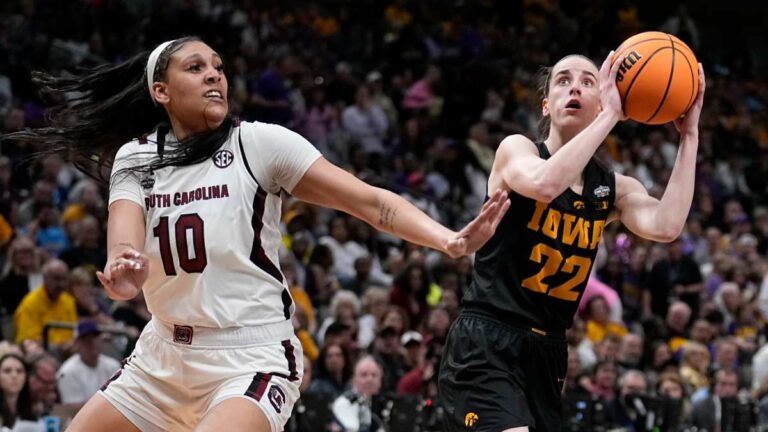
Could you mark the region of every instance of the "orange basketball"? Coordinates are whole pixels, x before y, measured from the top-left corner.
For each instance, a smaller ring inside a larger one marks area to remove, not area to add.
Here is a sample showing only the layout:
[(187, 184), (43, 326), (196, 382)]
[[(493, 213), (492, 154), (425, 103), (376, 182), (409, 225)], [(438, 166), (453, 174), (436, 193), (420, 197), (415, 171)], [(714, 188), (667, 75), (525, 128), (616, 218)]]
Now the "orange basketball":
[(624, 112), (628, 117), (638, 122), (652, 125), (667, 123), (679, 117), (689, 109), (697, 95), (699, 83), (697, 60), (691, 49), (683, 42), (675, 36), (661, 32), (644, 32), (628, 38), (615, 52), (614, 56), (620, 56), (624, 58), (617, 75), (616, 82), (622, 101)]

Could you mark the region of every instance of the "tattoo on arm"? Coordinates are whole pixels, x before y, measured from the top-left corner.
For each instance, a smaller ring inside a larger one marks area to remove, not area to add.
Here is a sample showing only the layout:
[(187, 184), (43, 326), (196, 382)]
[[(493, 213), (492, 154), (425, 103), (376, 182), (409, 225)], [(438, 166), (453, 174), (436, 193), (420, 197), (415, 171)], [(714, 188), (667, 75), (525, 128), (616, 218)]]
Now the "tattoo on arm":
[(117, 243), (113, 246), (127, 246), (135, 250), (137, 248), (130, 243), (126, 242), (119, 242), (121, 243)]
[(390, 207), (383, 203), (380, 208), (379, 223), (383, 228), (393, 229), (394, 225), (394, 220), (397, 213), (397, 209)]

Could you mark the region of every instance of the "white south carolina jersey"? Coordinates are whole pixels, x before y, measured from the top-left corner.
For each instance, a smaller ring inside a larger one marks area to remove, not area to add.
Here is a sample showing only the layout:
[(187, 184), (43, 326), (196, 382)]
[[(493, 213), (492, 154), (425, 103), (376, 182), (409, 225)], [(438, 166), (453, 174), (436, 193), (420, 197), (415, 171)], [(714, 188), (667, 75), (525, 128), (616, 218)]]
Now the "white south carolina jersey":
[[(122, 175), (118, 171), (139, 161), (144, 162), (157, 157), (156, 131), (142, 140), (134, 140), (122, 146), (116, 156), (111, 179), (109, 203), (124, 199), (138, 203), (144, 209), (146, 233), (144, 252), (149, 256), (149, 276), (143, 288), (149, 310), (154, 318), (173, 324), (217, 328), (255, 326), (290, 319), (295, 308), (278, 263), (278, 251), (280, 246), (281, 190), (291, 191), (320, 154), (310, 143), (299, 135), (279, 125), (241, 122), (213, 157), (205, 162), (185, 167), (167, 167), (146, 175)], [(165, 146), (173, 146), (177, 140), (169, 133)]]

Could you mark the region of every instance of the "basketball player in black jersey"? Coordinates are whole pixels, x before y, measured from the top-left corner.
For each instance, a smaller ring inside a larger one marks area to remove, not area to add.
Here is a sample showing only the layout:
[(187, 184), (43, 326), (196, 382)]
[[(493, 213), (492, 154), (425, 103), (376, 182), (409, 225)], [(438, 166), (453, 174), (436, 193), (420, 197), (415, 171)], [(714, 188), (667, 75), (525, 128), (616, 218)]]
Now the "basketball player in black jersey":
[(618, 219), (638, 236), (666, 243), (676, 238), (682, 229), (692, 201), (698, 137), (698, 124), (705, 86), (703, 70), (699, 64), (699, 93), (687, 114), (674, 122), (680, 134), (679, 153), (662, 200), (651, 197), (638, 180), (609, 171), (592, 156), (618, 121), (625, 120), (615, 82), (620, 59), (611, 64), (609, 55), (600, 70), (586, 57), (571, 54), (557, 62), (542, 78), (542, 117), (550, 122), (545, 140), (535, 143), (521, 135), (507, 137), (499, 146), (488, 182), (488, 194), (500, 189), (507, 192), (512, 204), (493, 237), (477, 252), (472, 283), (464, 296), (463, 308), (447, 339), (439, 375), (440, 395), (446, 418), (445, 431), (561, 431), (561, 392), (567, 369), (566, 329), (570, 326), (590, 273), (604, 225)]

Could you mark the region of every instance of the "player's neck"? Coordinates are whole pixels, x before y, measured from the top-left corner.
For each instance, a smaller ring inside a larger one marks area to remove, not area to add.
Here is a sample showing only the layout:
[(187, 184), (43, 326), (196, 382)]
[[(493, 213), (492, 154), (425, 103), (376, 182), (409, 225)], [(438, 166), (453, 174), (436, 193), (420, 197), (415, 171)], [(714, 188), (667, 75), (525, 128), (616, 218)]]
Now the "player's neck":
[(568, 142), (580, 132), (576, 130), (568, 130), (553, 128), (551, 128), (548, 136), (544, 143), (549, 151), (550, 154), (553, 154), (561, 148), (564, 144)]

